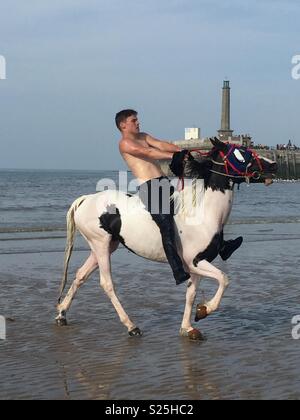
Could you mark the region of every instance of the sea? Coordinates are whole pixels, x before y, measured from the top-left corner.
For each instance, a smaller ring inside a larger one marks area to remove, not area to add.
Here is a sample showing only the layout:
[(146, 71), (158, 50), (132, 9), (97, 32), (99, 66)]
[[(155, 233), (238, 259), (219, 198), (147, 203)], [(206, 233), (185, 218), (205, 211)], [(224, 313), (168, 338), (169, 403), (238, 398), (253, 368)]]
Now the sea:
[[(278, 181), (271, 186), (243, 184), (236, 192), (234, 206), (226, 231), (226, 239), (244, 235), (244, 244), (227, 263), (218, 259), (214, 264), (229, 275), (230, 285), (217, 312), (195, 325), (203, 334), (206, 340), (194, 343), (179, 335), (185, 300), (185, 285), (176, 286), (168, 266), (144, 260), (130, 253), (122, 247), (113, 255), (112, 266), (117, 293), (129, 315), (145, 335), (139, 339), (130, 338), (118, 319), (111, 304), (99, 286), (99, 274), (95, 273), (78, 293), (69, 314), (69, 326), (61, 329), (55, 326), (55, 305), (62, 272), (65, 237), (65, 219), (68, 208), (78, 196), (95, 193), (99, 180), (110, 179), (118, 184), (119, 174), (115, 171), (72, 171), (0, 170), (0, 316), (6, 319), (6, 340), (0, 339), (0, 399), (91, 399), (114, 400), (124, 399), (145, 400), (264, 399), (300, 399), (300, 327), (300, 300), (300, 183), (296, 181)], [(69, 286), (77, 270), (88, 255), (88, 246), (78, 235), (70, 267)], [(204, 278), (200, 284), (196, 303), (210, 299), (216, 291), (216, 283)]]
[[(64, 229), (66, 212), (74, 200), (79, 196), (96, 193), (98, 182), (104, 179), (111, 179), (118, 187), (119, 183), (119, 173), (115, 171), (28, 171), (0, 170), (0, 234), (7, 233), (48, 231), (52, 232)], [(236, 192), (235, 203), (229, 224), (267, 224), (278, 223), (283, 224), (300, 222), (300, 183), (295, 181), (274, 183), (269, 189), (261, 185), (241, 186), (240, 190)], [(128, 173), (128, 183), (134, 178)]]

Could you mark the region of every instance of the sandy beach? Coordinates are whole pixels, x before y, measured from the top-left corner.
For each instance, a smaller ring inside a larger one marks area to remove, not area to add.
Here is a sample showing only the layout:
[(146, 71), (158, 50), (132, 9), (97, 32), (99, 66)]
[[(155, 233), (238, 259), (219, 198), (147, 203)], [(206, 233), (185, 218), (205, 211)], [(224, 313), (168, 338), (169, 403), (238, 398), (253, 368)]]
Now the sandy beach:
[[(245, 245), (228, 263), (218, 261), (217, 265), (230, 275), (231, 283), (222, 303), (220, 311), (198, 324), (206, 338), (206, 342), (192, 342), (178, 336), (185, 299), (185, 286), (175, 287), (168, 266), (145, 261), (121, 249), (113, 256), (113, 273), (118, 293), (127, 311), (144, 333), (143, 338), (131, 339), (122, 327), (111, 305), (98, 285), (98, 273), (94, 274), (79, 293), (68, 316), (70, 325), (63, 329), (54, 325), (56, 296), (60, 280), (64, 245), (63, 232), (58, 232), (49, 239), (46, 233), (34, 234), (35, 239), (24, 232), (14, 239), (2, 236), (0, 262), (1, 295), (0, 300), (1, 315), (7, 317), (7, 339), (0, 342), (0, 399), (233, 399), (263, 399), (300, 398), (299, 341), (292, 340), (292, 317), (299, 314), (299, 256), (300, 238), (299, 225), (291, 224), (266, 225), (233, 225), (228, 228), (228, 236), (245, 232)], [(87, 254), (84, 242), (78, 239), (71, 266), (70, 279)], [(209, 280), (200, 284), (198, 302), (214, 292), (215, 284)]]

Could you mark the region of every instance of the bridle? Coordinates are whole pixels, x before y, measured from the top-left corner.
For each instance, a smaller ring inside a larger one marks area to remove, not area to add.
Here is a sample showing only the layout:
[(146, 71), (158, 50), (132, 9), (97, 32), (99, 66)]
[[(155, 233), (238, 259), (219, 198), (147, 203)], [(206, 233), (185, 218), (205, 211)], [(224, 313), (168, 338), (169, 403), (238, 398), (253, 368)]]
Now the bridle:
[[(197, 154), (201, 157), (212, 157), (216, 151), (217, 151), (223, 162), (218, 162), (214, 159), (211, 161), (216, 165), (224, 167), (225, 171), (224, 172), (211, 169), (210, 168), (210, 172), (221, 176), (226, 177), (233, 179), (244, 180), (249, 183), (251, 179), (257, 181), (261, 178), (261, 174), (264, 172), (262, 164), (258, 154), (253, 150), (247, 147), (246, 152), (249, 152), (252, 156), (250, 161), (247, 166), (246, 171), (241, 171), (230, 159), (236, 149), (241, 149), (241, 146), (233, 144), (227, 153), (225, 153), (221, 150), (214, 148), (208, 152), (202, 152), (201, 149), (192, 149), (189, 151)], [(184, 188), (185, 182), (184, 175), (179, 178), (179, 186), (181, 182), (181, 190), (185, 189)], [(259, 171), (251, 171), (250, 169), (255, 160), (259, 168)], [(184, 165), (185, 166), (187, 162), (185, 162)]]
[[(248, 183), (251, 179), (256, 180), (259, 180), (264, 170), (260, 159), (258, 154), (254, 151), (248, 148), (245, 151), (250, 153), (252, 157), (250, 161), (247, 166), (246, 171), (241, 171), (230, 159), (236, 149), (240, 149), (241, 147), (237, 145), (232, 145), (226, 155), (223, 151), (219, 151), (219, 155), (221, 156), (223, 162), (222, 163), (212, 160), (213, 163), (225, 167), (225, 173), (215, 171), (215, 170), (211, 169), (211, 172), (216, 173), (222, 176), (231, 177), (229, 178), (245, 179)], [(259, 168), (259, 171), (253, 171), (249, 170), (252, 166), (252, 165), (255, 160)], [(230, 174), (230, 168), (234, 172)]]

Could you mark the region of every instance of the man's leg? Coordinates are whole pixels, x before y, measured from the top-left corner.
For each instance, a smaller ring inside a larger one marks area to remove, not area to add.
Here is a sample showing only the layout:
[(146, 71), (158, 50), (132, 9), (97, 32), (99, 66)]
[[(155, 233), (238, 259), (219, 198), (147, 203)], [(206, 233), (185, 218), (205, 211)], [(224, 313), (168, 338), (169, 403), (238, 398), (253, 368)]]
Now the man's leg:
[(160, 229), (161, 234), (164, 248), (167, 258), (173, 272), (174, 277), (177, 285), (178, 285), (186, 281), (190, 278), (190, 274), (186, 273), (184, 270), (183, 263), (177, 251), (176, 244), (176, 238), (175, 233), (174, 220), (172, 215), (162, 214), (152, 214), (153, 219)]
[(190, 275), (184, 271), (183, 263), (177, 251), (176, 244), (176, 239), (174, 221), (174, 205), (170, 201), (170, 197), (174, 192), (174, 188), (170, 185), (170, 181), (165, 177), (161, 177), (147, 182), (139, 187), (139, 195), (147, 210), (150, 212), (153, 219), (160, 229), (163, 245), (167, 258), (172, 270), (177, 284), (181, 284), (190, 278)]

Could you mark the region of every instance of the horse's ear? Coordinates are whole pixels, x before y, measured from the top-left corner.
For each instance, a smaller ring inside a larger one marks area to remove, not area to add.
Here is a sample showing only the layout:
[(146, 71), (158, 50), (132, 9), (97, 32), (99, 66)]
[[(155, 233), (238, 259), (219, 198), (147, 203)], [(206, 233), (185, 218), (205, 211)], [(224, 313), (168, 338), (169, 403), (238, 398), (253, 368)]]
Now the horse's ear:
[(216, 137), (212, 138), (210, 138), (210, 140), (213, 146), (219, 150), (226, 151), (227, 151), (227, 147), (226, 144), (221, 141)]

